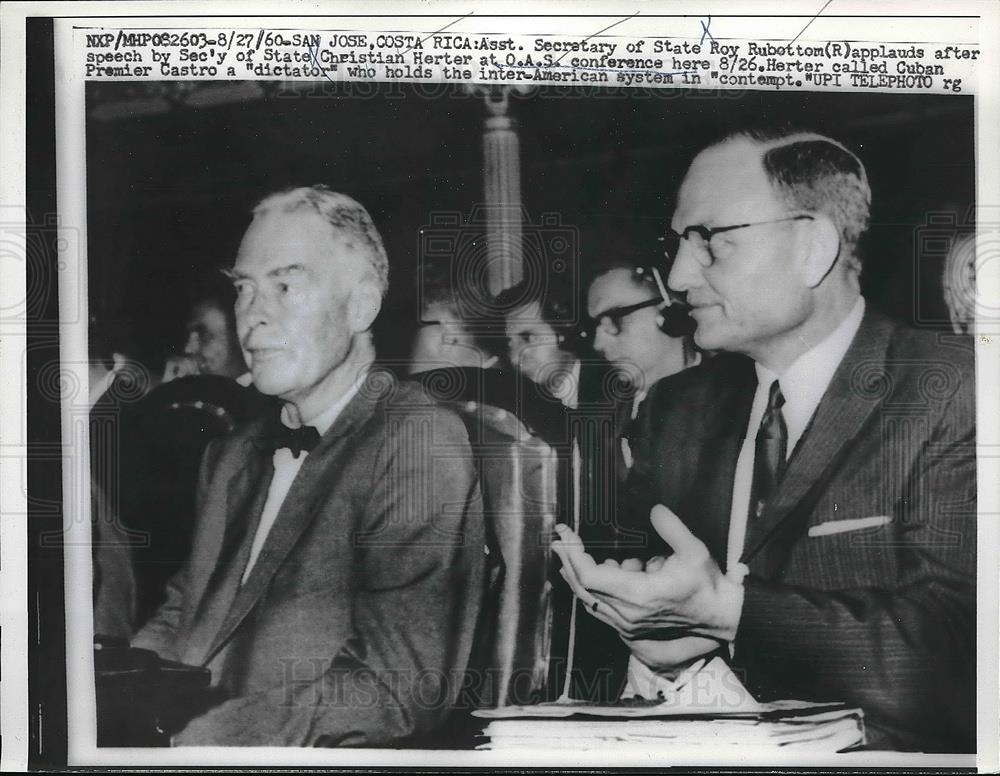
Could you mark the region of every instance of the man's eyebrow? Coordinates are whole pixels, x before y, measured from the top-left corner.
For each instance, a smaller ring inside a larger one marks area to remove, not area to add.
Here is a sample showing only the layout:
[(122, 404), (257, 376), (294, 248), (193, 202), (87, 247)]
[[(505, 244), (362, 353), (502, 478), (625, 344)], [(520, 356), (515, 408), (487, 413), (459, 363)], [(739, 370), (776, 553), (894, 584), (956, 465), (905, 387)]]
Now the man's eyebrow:
[[(281, 277), (296, 273), (305, 271), (305, 267), (300, 264), (290, 264), (269, 270), (266, 274), (267, 278)], [(244, 279), (251, 279), (253, 277), (234, 268), (224, 268), (221, 271), (224, 276), (233, 281)]]
[(267, 277), (272, 278), (277, 277), (281, 277), (305, 271), (305, 267), (300, 264), (291, 264), (279, 267), (278, 267), (267, 272)]

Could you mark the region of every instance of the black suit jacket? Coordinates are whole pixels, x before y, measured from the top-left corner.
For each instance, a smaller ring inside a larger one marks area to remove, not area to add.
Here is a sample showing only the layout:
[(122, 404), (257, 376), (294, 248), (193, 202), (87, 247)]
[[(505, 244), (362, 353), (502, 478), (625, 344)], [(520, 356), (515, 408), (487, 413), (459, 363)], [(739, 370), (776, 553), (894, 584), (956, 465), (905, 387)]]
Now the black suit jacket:
[[(749, 688), (760, 698), (837, 699), (861, 705), (866, 715), (871, 746), (969, 752), (974, 747), (976, 564), (975, 390), (972, 344), (967, 339), (906, 329), (869, 310), (801, 440), (791, 455), (779, 489), (761, 516), (748, 524), (743, 560), (750, 568), (733, 661)], [(736, 461), (747, 426), (756, 380), (752, 360), (726, 354), (656, 384), (637, 418), (632, 444), (635, 463), (628, 485), (630, 508), (645, 516), (656, 502), (666, 504), (703, 540), (719, 564), (724, 566)], [(871, 529), (850, 530), (854, 519), (885, 516), (889, 520)], [(651, 538), (648, 554), (662, 550)]]

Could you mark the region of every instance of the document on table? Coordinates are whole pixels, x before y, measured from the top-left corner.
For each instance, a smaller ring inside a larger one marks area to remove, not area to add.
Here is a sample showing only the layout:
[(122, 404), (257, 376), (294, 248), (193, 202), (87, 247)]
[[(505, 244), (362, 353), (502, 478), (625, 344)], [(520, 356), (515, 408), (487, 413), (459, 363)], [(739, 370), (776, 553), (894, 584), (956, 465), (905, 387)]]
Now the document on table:
[(473, 715), (490, 720), (483, 731), (480, 749), (502, 749), (539, 746), (583, 750), (601, 749), (609, 744), (734, 746), (793, 749), (803, 748), (811, 752), (839, 752), (864, 744), (863, 711), (840, 703), (818, 703), (792, 700), (761, 703), (753, 698), (723, 659), (717, 657), (707, 662), (699, 661), (673, 680), (666, 680), (636, 661), (630, 664), (628, 685), (621, 701), (605, 705), (568, 699), (551, 703), (478, 710)]
[(558, 718), (581, 714), (588, 716), (626, 718), (704, 715), (753, 715), (770, 710), (767, 704), (759, 704), (742, 684), (725, 661), (717, 657), (706, 663), (701, 660), (672, 682), (662, 679), (640, 664), (630, 664), (628, 685), (621, 701), (613, 704), (601, 705), (586, 701), (563, 699), (555, 702), (522, 706), (511, 706), (474, 711), (475, 716), (493, 719), (526, 717), (537, 718)]

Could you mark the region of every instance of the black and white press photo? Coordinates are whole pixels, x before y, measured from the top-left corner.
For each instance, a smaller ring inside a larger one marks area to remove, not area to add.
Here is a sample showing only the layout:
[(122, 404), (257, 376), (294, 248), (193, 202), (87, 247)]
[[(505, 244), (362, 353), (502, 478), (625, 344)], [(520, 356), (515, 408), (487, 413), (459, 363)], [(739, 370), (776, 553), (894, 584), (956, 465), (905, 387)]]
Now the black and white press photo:
[(34, 471), (59, 506), (30, 521), (27, 574), (45, 647), (31, 651), (30, 697), (64, 714), (35, 720), (71, 765), (692, 765), (973, 766), (995, 756), (995, 602), (995, 472), (982, 469), (996, 433), (988, 347), (997, 334), (989, 249), (999, 213), (985, 116), (996, 112), (975, 76), (985, 53), (957, 19), (898, 15), (896, 33), (873, 17), (779, 16), (781, 28), (665, 9), (659, 14), (510, 20), (484, 15), (392, 18), (56, 20), (54, 39), (56, 213), (47, 228), (60, 258), (54, 322), (25, 363), (62, 452)]

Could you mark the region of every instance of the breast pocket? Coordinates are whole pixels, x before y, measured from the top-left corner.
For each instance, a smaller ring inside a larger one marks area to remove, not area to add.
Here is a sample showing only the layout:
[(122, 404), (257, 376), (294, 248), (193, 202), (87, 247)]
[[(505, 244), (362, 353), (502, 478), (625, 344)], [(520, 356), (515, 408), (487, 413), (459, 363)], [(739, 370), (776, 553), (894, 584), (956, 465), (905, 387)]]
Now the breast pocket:
[(803, 529), (777, 574), (781, 582), (824, 590), (842, 590), (876, 586), (881, 587), (891, 586), (898, 575), (900, 553), (903, 549), (892, 521), (872, 520), (845, 517), (841, 525), (818, 523)]

